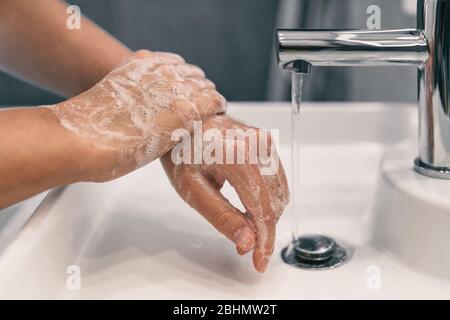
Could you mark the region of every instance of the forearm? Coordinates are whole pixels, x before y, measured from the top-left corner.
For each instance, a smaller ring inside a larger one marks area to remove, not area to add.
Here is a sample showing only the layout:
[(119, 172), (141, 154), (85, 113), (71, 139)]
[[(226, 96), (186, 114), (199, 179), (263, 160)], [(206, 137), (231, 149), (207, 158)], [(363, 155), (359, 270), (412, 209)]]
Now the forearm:
[(77, 137), (66, 130), (61, 126), (58, 119), (46, 108), (23, 108), (25, 109), (0, 110), (0, 209), (50, 188), (79, 181), (86, 180), (89, 175), (87, 148), (81, 143)]
[[(128, 173), (154, 160), (172, 148), (175, 143), (172, 139), (173, 132), (180, 128), (192, 129), (194, 120), (204, 120), (226, 110), (226, 100), (214, 89), (214, 85), (207, 79), (199, 68), (185, 63), (183, 59), (177, 55), (165, 53), (154, 53), (143, 50), (136, 53), (127, 61), (87, 91), (54, 106), (6, 110), (0, 111), (0, 208), (21, 200), (29, 196), (53, 187), (80, 181), (108, 181)], [(164, 85), (150, 87), (154, 81)]]
[(86, 18), (82, 19), (80, 30), (69, 30), (66, 26), (66, 20), (68, 16), (66, 12), (67, 5), (59, 0), (36, 1), (32, 0), (0, 0), (0, 68), (8, 73), (65, 96), (72, 96), (88, 89), (101, 79), (126, 57), (131, 53), (129, 49)]

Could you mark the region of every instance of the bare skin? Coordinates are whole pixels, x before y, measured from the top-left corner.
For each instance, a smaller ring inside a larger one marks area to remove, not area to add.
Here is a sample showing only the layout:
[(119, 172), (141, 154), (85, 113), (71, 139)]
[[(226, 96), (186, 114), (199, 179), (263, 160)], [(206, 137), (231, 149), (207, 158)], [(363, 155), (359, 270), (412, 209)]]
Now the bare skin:
[[(281, 163), (273, 174), (263, 176), (260, 162), (251, 164), (248, 160), (243, 164), (211, 164), (184, 164), (174, 165), (170, 152), (161, 158), (162, 163), (170, 180), (180, 196), (192, 207), (208, 220), (216, 229), (236, 244), (238, 253), (243, 254), (253, 249), (253, 260), (256, 271), (262, 272), (266, 270), (274, 245), (276, 224), (289, 200), (289, 193), (285, 174)], [(241, 129), (246, 130), (250, 127), (233, 119), (226, 115), (217, 115), (207, 120), (203, 127), (204, 131), (213, 128), (218, 128), (223, 132), (227, 129)], [(232, 206), (229, 201), (219, 192), (226, 180), (236, 191), (246, 210), (245, 214)], [(241, 148), (247, 160), (249, 150), (248, 146), (249, 140), (244, 144), (238, 144), (236, 138), (228, 145), (234, 149)], [(266, 153), (275, 161), (279, 160), (275, 150), (272, 150), (269, 139)]]
[(128, 48), (83, 16), (80, 30), (69, 30), (66, 26), (66, 20), (68, 16), (66, 12), (67, 4), (59, 0), (45, 0), (45, 4), (34, 0), (0, 0), (0, 69), (17, 77), (64, 96), (73, 96), (87, 90), (93, 86), (105, 76), (117, 65), (132, 53)]
[(185, 63), (183, 59), (177, 55), (166, 53), (154, 53), (142, 50), (123, 62), (95, 86), (83, 93), (57, 105), (35, 108), (0, 111), (0, 124), (4, 123), (5, 130), (1, 130), (0, 171), (3, 178), (0, 182), (0, 207), (4, 207), (40, 191), (56, 186), (81, 181), (108, 181), (130, 172), (156, 159), (171, 149), (177, 143), (171, 140), (171, 132), (179, 128), (191, 129), (193, 121), (204, 120), (211, 116), (225, 111), (226, 102), (199, 68)]
[[(66, 29), (66, 4), (58, 0), (46, 0), (44, 5), (38, 5), (32, 0), (0, 0), (0, 69), (13, 75), (65, 96), (73, 97), (57, 105), (31, 108), (5, 109), (0, 111), (0, 209), (50, 188), (82, 181), (108, 181), (132, 171), (163, 155), (162, 161), (169, 177), (182, 197), (186, 198), (183, 185), (194, 187), (197, 202), (187, 201), (221, 232), (236, 244), (239, 253), (243, 254), (255, 248), (254, 255), (255, 268), (261, 272), (265, 271), (272, 250), (276, 223), (287, 201), (287, 186), (282, 168), (274, 178), (262, 177), (256, 165), (185, 167), (171, 168), (166, 156), (175, 143), (169, 137), (174, 129), (184, 128), (190, 131), (194, 120), (203, 120), (207, 126), (223, 129), (231, 125), (245, 126), (228, 117), (215, 115), (224, 112), (226, 102), (199, 68), (188, 64), (178, 55), (143, 51), (133, 54), (129, 49), (88, 20), (83, 17), (81, 30)], [(229, 181), (236, 189), (247, 211), (242, 213), (231, 207), (219, 192), (225, 180)], [(208, 193), (197, 184), (199, 171), (211, 184)], [(257, 197), (242, 177), (254, 182), (262, 192)]]
[[(128, 48), (88, 20), (83, 17), (81, 30), (70, 30), (66, 28), (67, 6), (62, 0), (46, 0), (44, 5), (32, 0), (0, 0), (0, 69), (15, 76), (65, 96), (74, 96), (90, 88), (103, 78), (118, 64), (132, 54)], [(50, 188), (75, 182), (88, 180), (96, 172), (91, 160), (97, 158), (81, 140), (63, 127), (55, 114), (46, 108), (26, 108), (11, 110), (0, 110), (0, 209)]]
[(187, 64), (180, 56), (169, 53), (158, 53), (141, 50), (122, 63), (91, 89), (58, 105), (48, 107), (60, 120), (61, 124), (68, 130), (79, 136), (96, 154), (97, 161), (92, 164), (96, 169), (96, 176), (90, 178), (91, 181), (107, 181), (128, 173), (158, 158), (174, 147), (176, 142), (171, 139), (171, 133), (180, 127), (192, 131), (194, 121), (202, 121), (216, 114), (226, 112), (226, 100), (216, 91), (213, 83), (206, 78), (202, 70), (195, 66)]

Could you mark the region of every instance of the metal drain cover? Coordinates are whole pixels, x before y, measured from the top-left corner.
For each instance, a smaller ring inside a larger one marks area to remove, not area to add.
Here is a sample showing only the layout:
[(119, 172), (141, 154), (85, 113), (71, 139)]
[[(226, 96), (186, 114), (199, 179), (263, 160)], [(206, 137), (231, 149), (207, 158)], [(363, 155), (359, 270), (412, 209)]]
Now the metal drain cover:
[(296, 239), (287, 247), (282, 250), (282, 258), (287, 263), (303, 269), (331, 269), (341, 265), (346, 261), (347, 257), (346, 250), (329, 237), (321, 235), (305, 235)]

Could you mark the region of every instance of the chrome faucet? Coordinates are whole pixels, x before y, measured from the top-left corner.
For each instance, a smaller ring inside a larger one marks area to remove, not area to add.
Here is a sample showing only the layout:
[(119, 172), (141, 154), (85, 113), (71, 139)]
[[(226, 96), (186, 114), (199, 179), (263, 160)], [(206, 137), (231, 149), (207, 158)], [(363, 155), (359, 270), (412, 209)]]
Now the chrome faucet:
[(417, 29), (385, 30), (323, 30), (319, 31), (289, 30), (277, 30), (277, 54), (279, 66), (285, 69), (302, 73), (309, 73), (312, 66), (369, 66), (392, 65), (410, 65), (417, 66), (418, 70), (419, 139), (419, 156), (415, 160), (415, 170), (420, 173), (435, 178), (450, 179), (450, 0), (418, 0), (417, 21)]

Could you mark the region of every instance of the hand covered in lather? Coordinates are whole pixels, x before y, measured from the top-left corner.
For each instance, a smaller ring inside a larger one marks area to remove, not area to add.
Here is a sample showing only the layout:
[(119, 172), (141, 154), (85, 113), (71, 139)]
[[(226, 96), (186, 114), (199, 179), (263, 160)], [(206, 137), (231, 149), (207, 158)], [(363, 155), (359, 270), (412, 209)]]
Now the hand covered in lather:
[[(244, 254), (253, 250), (253, 261), (256, 271), (265, 272), (274, 247), (276, 223), (284, 210), (289, 200), (289, 194), (287, 180), (270, 135), (259, 129), (249, 127), (237, 121), (226, 115), (218, 115), (212, 117), (203, 124), (203, 132), (213, 128), (221, 131), (224, 144), (223, 155), (232, 148), (235, 152), (234, 163), (206, 163), (196, 164), (176, 163), (173, 158), (173, 152), (166, 153), (161, 159), (164, 168), (172, 184), (180, 196), (192, 207), (210, 222), (217, 230), (223, 234), (235, 244), (239, 253)], [(250, 147), (251, 139), (239, 140), (236, 135), (230, 139), (225, 133), (227, 129), (240, 130), (253, 129), (256, 133), (258, 152), (263, 150), (264, 157), (258, 157), (257, 161), (251, 162)], [(219, 192), (227, 180), (237, 193), (241, 202), (245, 208), (245, 213), (238, 210)], [(237, 162), (237, 154), (244, 154), (244, 162)], [(263, 137), (267, 138), (262, 147), (259, 141)], [(203, 150), (207, 147), (207, 143), (203, 143)], [(195, 149), (193, 142), (191, 151)]]
[(141, 50), (122, 63), (96, 85), (87, 91), (62, 103), (48, 107), (58, 118), (63, 126), (84, 141), (89, 151), (91, 173), (88, 180), (105, 181), (123, 175), (156, 159), (171, 149), (176, 144), (171, 138), (172, 132), (178, 128), (192, 129), (194, 120), (204, 120), (213, 115), (224, 112), (226, 108), (226, 101), (215, 89), (214, 85), (198, 67), (188, 64), (177, 54), (153, 52)]

